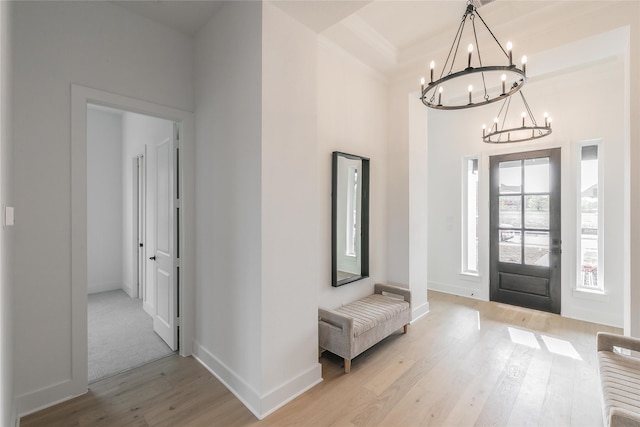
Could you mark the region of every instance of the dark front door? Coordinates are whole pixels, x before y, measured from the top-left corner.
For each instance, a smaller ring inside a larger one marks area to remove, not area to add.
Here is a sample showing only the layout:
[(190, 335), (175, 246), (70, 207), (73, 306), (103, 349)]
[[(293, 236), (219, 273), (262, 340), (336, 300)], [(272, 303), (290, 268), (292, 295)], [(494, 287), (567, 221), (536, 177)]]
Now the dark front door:
[(560, 273), (561, 236), (560, 231), (560, 148), (495, 156), (490, 157), (490, 300), (556, 313), (560, 313), (561, 302)]

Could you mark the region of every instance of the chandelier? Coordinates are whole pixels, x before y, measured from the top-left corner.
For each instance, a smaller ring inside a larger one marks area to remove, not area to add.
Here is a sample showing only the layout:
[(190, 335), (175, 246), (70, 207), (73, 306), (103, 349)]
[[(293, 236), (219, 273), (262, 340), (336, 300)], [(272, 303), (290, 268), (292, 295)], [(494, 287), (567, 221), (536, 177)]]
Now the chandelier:
[(524, 110), (521, 114), (521, 122), (514, 126), (514, 121), (507, 125), (508, 112), (511, 106), (511, 102), (514, 97), (510, 97), (505, 99), (492, 125), (487, 132), (486, 125), (483, 125), (483, 133), (482, 138), (485, 143), (501, 143), (522, 142), (537, 139), (551, 134), (551, 118), (544, 112), (544, 125), (538, 125), (522, 91), (519, 94), (521, 98)]
[[(471, 0), (469, 0), (445, 62), (438, 78), (434, 80), (435, 61), (430, 62), (430, 81), (425, 85), (425, 78), (421, 79), (421, 100), (426, 107), (445, 110), (465, 109), (484, 105), (502, 100), (519, 91), (526, 81), (526, 56), (522, 57), (522, 69), (513, 64), (512, 43), (508, 42), (505, 50), (478, 12)], [(502, 52), (506, 58), (505, 65), (493, 65), (485, 66), (482, 61), (481, 52), (476, 31), (475, 20), (477, 16), (499, 48), (498, 52)], [(466, 67), (454, 72), (454, 68), (467, 21), (471, 24), (473, 34), (472, 43), (468, 44), (466, 62), (460, 67)]]

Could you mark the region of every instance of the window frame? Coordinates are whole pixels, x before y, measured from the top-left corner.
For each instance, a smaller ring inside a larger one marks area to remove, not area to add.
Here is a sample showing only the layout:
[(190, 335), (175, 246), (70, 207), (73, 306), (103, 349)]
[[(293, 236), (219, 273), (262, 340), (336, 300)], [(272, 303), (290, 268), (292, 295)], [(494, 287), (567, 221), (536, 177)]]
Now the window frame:
[[(576, 186), (575, 184), (576, 198), (575, 220), (576, 244), (575, 271), (574, 291), (600, 295), (606, 295), (606, 287), (604, 271), (604, 222), (605, 214), (604, 167), (604, 139), (592, 139), (590, 140), (579, 141), (576, 145), (576, 153), (575, 157), (576, 165)], [(597, 272), (596, 277), (597, 283), (597, 287), (587, 287), (583, 285), (582, 272), (582, 163), (582, 155), (583, 147), (596, 146), (597, 150), (598, 173), (597, 182), (598, 217), (597, 224), (598, 228), (597, 239)]]
[[(476, 154), (462, 157), (462, 190), (461, 213), (461, 274), (471, 276), (479, 277), (481, 272), (480, 266), (479, 253), (480, 224), (479, 221), (480, 214), (479, 210), (480, 188), (480, 180), (481, 176), (480, 167), (480, 156)], [(469, 205), (468, 201), (469, 197), (469, 161), (475, 161), (477, 166), (476, 173), (475, 199), (476, 203), (475, 209), (476, 225), (475, 235), (476, 239), (476, 265), (474, 270), (468, 268), (469, 262), (468, 256), (469, 254), (469, 229), (468, 225), (469, 221)]]

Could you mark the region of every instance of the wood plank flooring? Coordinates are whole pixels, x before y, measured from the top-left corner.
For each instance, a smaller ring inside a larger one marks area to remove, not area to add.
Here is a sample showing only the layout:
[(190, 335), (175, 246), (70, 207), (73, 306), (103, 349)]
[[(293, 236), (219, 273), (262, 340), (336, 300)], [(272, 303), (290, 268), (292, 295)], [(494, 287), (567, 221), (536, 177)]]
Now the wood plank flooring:
[(92, 384), (88, 394), (23, 418), (21, 427), (88, 426), (182, 426), (193, 427), (216, 426), (483, 426), (602, 426), (600, 394), (595, 352), (595, 333), (600, 330), (621, 333), (619, 329), (568, 319), (555, 315), (501, 304), (485, 302), (429, 291), (431, 313), (411, 325), (408, 335), (398, 332), (353, 360), (351, 373), (343, 374), (342, 359), (326, 352), (321, 357), (324, 381), (260, 422), (218, 381), (194, 359), (172, 356), (131, 371)]

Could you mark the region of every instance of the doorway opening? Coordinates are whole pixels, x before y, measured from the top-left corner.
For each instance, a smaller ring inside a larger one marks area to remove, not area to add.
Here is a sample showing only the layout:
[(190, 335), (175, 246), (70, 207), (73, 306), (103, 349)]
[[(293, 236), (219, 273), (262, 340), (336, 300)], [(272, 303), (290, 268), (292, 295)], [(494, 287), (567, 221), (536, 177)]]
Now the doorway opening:
[(95, 104), (87, 104), (87, 269), (88, 383), (92, 382), (172, 354), (178, 349), (178, 320), (179, 228), (179, 184), (180, 168), (178, 160), (179, 123), (168, 120)]
[(494, 156), (490, 157), (490, 294), (491, 300), (560, 314), (561, 305), (560, 262), (561, 257), (560, 176), (560, 148)]

